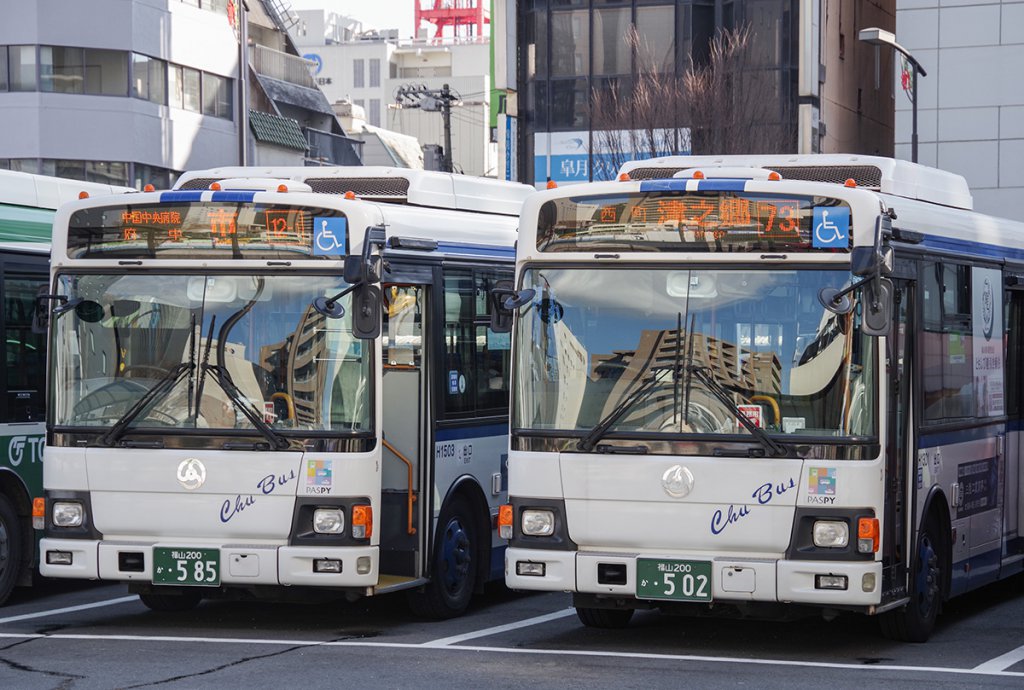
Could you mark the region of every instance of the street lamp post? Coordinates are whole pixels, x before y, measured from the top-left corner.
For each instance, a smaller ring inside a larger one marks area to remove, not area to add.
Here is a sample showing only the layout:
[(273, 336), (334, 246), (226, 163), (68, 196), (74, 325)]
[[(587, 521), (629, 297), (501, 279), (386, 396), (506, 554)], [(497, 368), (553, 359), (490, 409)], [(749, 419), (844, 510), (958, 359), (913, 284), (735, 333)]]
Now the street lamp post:
[(912, 162), (918, 162), (917, 75), (927, 76), (926, 71), (907, 49), (898, 44), (893, 33), (876, 27), (862, 29), (859, 33), (859, 40), (876, 46), (876, 57), (878, 47), (883, 45), (888, 46), (904, 56), (911, 65), (912, 75), (911, 103), (912, 107)]

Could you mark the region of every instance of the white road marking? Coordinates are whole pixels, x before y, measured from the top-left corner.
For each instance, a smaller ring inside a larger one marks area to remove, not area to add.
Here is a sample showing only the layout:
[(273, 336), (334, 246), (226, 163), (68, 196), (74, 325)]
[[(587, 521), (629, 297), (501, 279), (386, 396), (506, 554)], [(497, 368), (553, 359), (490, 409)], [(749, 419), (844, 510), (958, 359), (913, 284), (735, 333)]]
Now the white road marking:
[[(975, 675), (1024, 678), (1024, 672), (1016, 672), (970, 668), (910, 666), (905, 665), (861, 664), (791, 660), (721, 657), (714, 656), (582, 650), (535, 649), (477, 646), (445, 646), (438, 648), (447, 651), (463, 651), (498, 654), (524, 654), (573, 657), (594, 657), (620, 659), (641, 659), (651, 661), (684, 661), (714, 664), (733, 664), (845, 670), (903, 672), (948, 675)], [(239, 645), (265, 645), (299, 647), (339, 647), (396, 648), (412, 650), (439, 649), (412, 643), (387, 643), (361, 640), (345, 641), (330, 641), (200, 637), (124, 635), (9, 633), (0, 633), (0, 639), (34, 639), (96, 641), (109, 641), (114, 640), (144, 642), (213, 643)]]
[(444, 647), (468, 640), (489, 636), (562, 618), (574, 614), (576, 609), (568, 608), (559, 611), (527, 619), (514, 623), (496, 626), (467, 633), (438, 639), (419, 645), (425, 647)]
[(133, 595), (124, 597), (108, 600), (75, 606), (49, 610), (3, 618), (0, 618), (0, 624), (45, 617), (65, 613), (116, 605), (133, 601), (138, 602), (138, 596)]
[(979, 672), (1002, 671), (1019, 662), (1024, 661), (1024, 645), (1011, 651), (987, 661), (975, 667), (974, 670)]

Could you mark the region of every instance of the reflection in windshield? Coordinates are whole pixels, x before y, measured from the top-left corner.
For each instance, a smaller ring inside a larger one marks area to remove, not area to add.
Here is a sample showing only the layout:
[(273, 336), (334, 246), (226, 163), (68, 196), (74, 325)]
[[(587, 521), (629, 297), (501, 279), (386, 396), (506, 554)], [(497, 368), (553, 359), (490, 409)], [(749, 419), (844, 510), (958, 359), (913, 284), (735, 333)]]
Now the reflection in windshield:
[(130, 428), (229, 429), (257, 430), (271, 437), (264, 425), (277, 431), (369, 430), (369, 355), (366, 342), (352, 337), (349, 318), (329, 320), (311, 308), (312, 297), (337, 294), (346, 285), (340, 278), (323, 276), (162, 275), (133, 274), (129, 275), (62, 275), (59, 279), (61, 293), (95, 306), (82, 315), (76, 309), (53, 318), (54, 342), (52, 361), (54, 420), (57, 426), (109, 428), (130, 416)]
[(657, 388), (616, 419), (610, 432), (658, 432), (670, 434), (750, 435), (721, 396), (722, 391), (752, 423), (770, 432), (809, 436), (861, 437), (875, 434), (873, 362), (874, 340), (860, 333), (858, 311), (841, 316), (826, 311), (816, 297), (821, 287), (842, 287), (850, 282), (849, 272), (816, 270), (785, 271), (642, 269), (560, 269), (527, 270), (522, 287), (538, 291), (533, 302), (521, 308), (518, 328), (515, 428), (590, 432), (624, 401), (667, 369), (676, 374), (658, 378)]

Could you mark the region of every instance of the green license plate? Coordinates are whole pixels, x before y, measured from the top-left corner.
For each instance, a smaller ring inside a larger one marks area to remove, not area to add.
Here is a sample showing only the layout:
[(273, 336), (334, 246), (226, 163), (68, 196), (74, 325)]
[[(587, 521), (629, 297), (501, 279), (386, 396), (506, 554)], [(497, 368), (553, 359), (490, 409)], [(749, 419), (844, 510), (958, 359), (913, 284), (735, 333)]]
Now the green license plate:
[(712, 563), (708, 561), (668, 560), (640, 558), (637, 562), (637, 584), (636, 595), (638, 599), (658, 599), (678, 601), (697, 601), (706, 602), (712, 600)]
[(219, 550), (199, 548), (171, 548), (155, 547), (153, 551), (153, 584), (206, 586), (218, 586), (220, 582)]

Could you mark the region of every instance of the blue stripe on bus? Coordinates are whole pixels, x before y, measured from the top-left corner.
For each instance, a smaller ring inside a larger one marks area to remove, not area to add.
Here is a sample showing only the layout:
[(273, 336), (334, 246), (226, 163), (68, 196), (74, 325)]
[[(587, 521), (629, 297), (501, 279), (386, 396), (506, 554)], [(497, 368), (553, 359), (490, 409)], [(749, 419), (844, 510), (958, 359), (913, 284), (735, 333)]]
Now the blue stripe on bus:
[(924, 449), (989, 438), (993, 437), (1006, 431), (1006, 423), (1000, 423), (992, 425), (929, 434), (926, 430), (921, 432), (918, 447)]
[(486, 245), (438, 242), (438, 250), (447, 254), (452, 254), (478, 256), (505, 257), (510, 258), (515, 258), (515, 248)]
[(235, 190), (233, 191), (224, 191), (214, 192), (212, 196), (212, 201), (225, 202), (233, 202), (250, 203), (254, 201), (255, 191), (243, 191)]
[(1024, 259), (1024, 250), (1010, 247), (1004, 247), (932, 235), (924, 235), (923, 245), (929, 248), (962, 254), (1000, 259), (1007, 258)]
[(438, 427), (435, 434), (435, 440), (439, 442), (506, 435), (508, 434), (508, 428), (507, 424), (491, 424), (487, 425), (448, 427)]
[(191, 202), (201, 201), (201, 197), (205, 190), (188, 191), (165, 191), (160, 194), (160, 203)]
[(706, 179), (698, 181), (697, 187), (698, 191), (725, 191), (744, 192), (747, 179)]
[(640, 192), (646, 192), (677, 191), (686, 191), (686, 185), (689, 180), (682, 178), (675, 178), (673, 179), (651, 180), (641, 181), (640, 186)]

